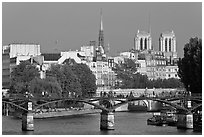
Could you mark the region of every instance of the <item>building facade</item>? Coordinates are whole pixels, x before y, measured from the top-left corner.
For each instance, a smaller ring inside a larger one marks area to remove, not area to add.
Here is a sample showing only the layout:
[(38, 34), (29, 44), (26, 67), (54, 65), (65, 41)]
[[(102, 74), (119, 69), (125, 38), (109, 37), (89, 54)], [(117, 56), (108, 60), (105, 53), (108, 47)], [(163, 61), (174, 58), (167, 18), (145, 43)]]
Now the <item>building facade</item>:
[(2, 51), (2, 89), (9, 89), (10, 83), (10, 62), (9, 47), (7, 46), (2, 46), (4, 47)]
[(155, 72), (155, 79), (160, 79), (158, 78), (162, 79), (165, 79), (166, 77), (166, 68), (165, 70), (166, 64), (166, 60), (164, 56), (164, 54), (165, 53), (161, 52), (158, 51), (154, 53), (154, 57), (156, 65)]
[(166, 74), (166, 79), (173, 78), (179, 79), (177, 78), (179, 78), (178, 73), (178, 68), (179, 70), (178, 66), (177, 61), (178, 63), (178, 59), (172, 59), (174, 60), (170, 59), (167, 59), (166, 62), (166, 68), (165, 66)]
[(40, 51), (40, 45), (38, 44), (34, 44), (18, 43), (14, 44), (16, 43), (12, 44), (7, 45), (9, 46), (3, 46), (3, 49), (7, 48), (5, 47), (9, 48), (9, 52), (10, 58), (12, 58), (18, 56), (36, 56), (41, 54)]
[(40, 45), (38, 44), (29, 44), (17, 43), (13, 43), (11, 44), (2, 46), (2, 84), (3, 88), (9, 88), (10, 84), (10, 74), (12, 71), (12, 69), (18, 65), (19, 65), (20, 62), (23, 61), (30, 59), (32, 57), (39, 56), (41, 54), (40, 51)]

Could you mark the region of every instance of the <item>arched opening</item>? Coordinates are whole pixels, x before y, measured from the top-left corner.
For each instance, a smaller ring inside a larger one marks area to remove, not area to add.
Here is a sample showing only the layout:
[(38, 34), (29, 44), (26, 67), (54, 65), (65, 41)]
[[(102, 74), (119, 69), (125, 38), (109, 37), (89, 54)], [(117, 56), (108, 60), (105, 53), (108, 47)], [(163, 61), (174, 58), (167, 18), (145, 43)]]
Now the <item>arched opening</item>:
[(169, 52), (171, 52), (171, 39), (169, 39)]
[(165, 50), (167, 53), (167, 37), (165, 40)]
[(147, 49), (147, 38), (145, 38), (145, 44), (144, 42), (145, 46), (145, 49)]
[(140, 38), (140, 50), (143, 50), (143, 40), (144, 39)]

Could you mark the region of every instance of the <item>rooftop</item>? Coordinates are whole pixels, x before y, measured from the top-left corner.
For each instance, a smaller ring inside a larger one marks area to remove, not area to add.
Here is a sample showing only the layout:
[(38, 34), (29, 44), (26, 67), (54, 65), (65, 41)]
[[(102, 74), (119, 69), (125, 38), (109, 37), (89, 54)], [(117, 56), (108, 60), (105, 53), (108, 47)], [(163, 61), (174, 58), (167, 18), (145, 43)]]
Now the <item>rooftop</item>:
[(59, 61), (57, 60), (61, 57), (60, 53), (43, 53), (40, 55), (44, 56), (44, 61)]
[(175, 36), (175, 34), (173, 30), (171, 31), (166, 31), (161, 33), (161, 36)]

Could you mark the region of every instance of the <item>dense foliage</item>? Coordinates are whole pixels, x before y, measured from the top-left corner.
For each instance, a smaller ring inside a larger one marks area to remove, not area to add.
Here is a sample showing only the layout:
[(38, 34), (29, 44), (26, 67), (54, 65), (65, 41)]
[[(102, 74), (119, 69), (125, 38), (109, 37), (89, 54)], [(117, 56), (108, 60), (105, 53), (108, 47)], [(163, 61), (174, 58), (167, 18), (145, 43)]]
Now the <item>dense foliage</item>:
[(96, 80), (95, 76), (92, 72), (87, 65), (83, 64), (74, 64), (71, 66), (72, 70), (77, 77), (78, 77), (80, 85), (81, 85), (82, 95), (83, 96), (85, 96), (90, 95), (95, 93), (97, 88), (96, 85)]
[(55, 65), (51, 66), (51, 68), (47, 73), (48, 76), (52, 76), (56, 78), (58, 82), (61, 86), (63, 94), (64, 97), (71, 96), (86, 96), (92, 94), (94, 94), (96, 91), (96, 81), (95, 76), (88, 67), (87, 65), (83, 64), (79, 64), (75, 63), (72, 61), (66, 61), (66, 63), (62, 65)]
[(33, 65), (31, 65), (29, 61), (24, 61), (22, 62), (16, 67), (12, 70), (11, 75), (11, 79), (10, 92), (13, 93), (18, 93), (23, 94), (27, 91), (31, 81), (35, 78), (39, 78), (40, 75), (38, 69)]
[(55, 78), (51, 77), (47, 77), (44, 79), (36, 78), (31, 81), (30, 85), (29, 90), (32, 95), (36, 97), (51, 97), (55, 98), (58, 97), (62, 97), (62, 90), (59, 84)]
[(184, 85), (187, 90), (187, 91), (191, 91), (193, 93), (202, 93), (202, 40), (197, 38), (191, 38), (189, 42), (184, 47), (184, 56), (183, 58), (179, 60), (178, 65), (179, 69), (178, 74), (184, 84)]
[(15, 67), (11, 74), (11, 80), (10, 93), (19, 94), (24, 94), (22, 95), (28, 94), (37, 97), (68, 97), (85, 96), (96, 93), (96, 80), (94, 75), (88, 67), (87, 65), (83, 64), (81, 64), (65, 62), (65, 64), (60, 65), (58, 64), (52, 65), (50, 69), (46, 72), (46, 78), (44, 79), (40, 79), (39, 74), (39, 70), (33, 65), (29, 63), (31, 62), (25, 61), (19, 64), (19, 65)]
[(81, 87), (78, 77), (75, 75), (70, 66), (65, 64), (66, 65), (60, 65), (56, 64), (58, 65), (52, 65), (49, 71), (48, 70), (46, 76), (51, 76), (56, 78), (62, 89), (63, 95), (65, 97), (67, 97), (77, 95), (81, 95)]

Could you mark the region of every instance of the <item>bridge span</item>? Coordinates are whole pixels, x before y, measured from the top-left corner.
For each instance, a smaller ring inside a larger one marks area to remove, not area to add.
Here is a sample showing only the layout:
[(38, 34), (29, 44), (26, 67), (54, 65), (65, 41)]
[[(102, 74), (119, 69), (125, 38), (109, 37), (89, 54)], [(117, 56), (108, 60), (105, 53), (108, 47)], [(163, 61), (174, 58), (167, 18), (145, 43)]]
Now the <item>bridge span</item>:
[[(192, 115), (192, 113), (202, 106), (202, 99), (198, 97), (170, 97), (172, 98), (166, 97), (136, 97), (130, 96), (126, 98), (122, 98), (110, 96), (111, 97), (102, 97), (80, 98), (17, 98), (19, 99), (13, 98), (6, 98), (2, 100), (2, 104), (6, 104), (7, 108), (9, 105), (17, 108), (23, 111), (22, 120), (22, 130), (34, 130), (33, 113), (34, 113), (39, 109), (43, 107), (50, 107), (54, 105), (54, 106), (68, 102), (77, 103), (77, 102), (82, 103), (88, 104), (94, 106), (94, 107), (102, 110), (101, 114), (100, 127), (101, 130), (105, 130), (114, 129), (114, 110), (121, 106), (134, 101), (144, 101), (146, 105), (150, 110), (153, 102), (160, 102), (161, 104), (165, 104), (171, 106), (176, 109), (179, 114), (186, 115)], [(185, 104), (179, 104), (172, 102), (175, 101), (183, 101), (185, 100), (188, 105), (188, 101), (197, 105), (191, 106), (185, 106)], [(99, 102), (100, 103), (95, 103), (95, 102)], [(115, 102), (120, 102), (118, 103)]]

